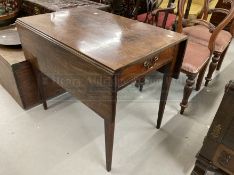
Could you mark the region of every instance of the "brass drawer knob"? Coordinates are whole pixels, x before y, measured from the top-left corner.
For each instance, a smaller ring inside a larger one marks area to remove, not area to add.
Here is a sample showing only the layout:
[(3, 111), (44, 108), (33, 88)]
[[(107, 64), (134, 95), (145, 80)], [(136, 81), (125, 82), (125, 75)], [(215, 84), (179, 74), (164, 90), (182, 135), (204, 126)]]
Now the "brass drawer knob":
[(153, 68), (154, 67), (156, 63), (159, 58), (158, 57), (154, 57), (154, 58), (147, 60), (144, 62), (144, 67), (147, 69)]

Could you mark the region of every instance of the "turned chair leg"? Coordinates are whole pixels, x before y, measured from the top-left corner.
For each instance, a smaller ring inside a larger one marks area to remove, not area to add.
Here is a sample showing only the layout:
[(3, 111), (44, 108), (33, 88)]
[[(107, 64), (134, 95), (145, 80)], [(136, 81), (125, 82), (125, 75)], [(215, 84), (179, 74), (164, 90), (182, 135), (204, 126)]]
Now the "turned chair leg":
[(224, 58), (229, 47), (227, 47), (223, 53), (222, 53), (218, 62), (218, 64), (216, 69), (218, 72), (221, 68)]
[(140, 85), (139, 89), (142, 93), (143, 87), (145, 84), (145, 77), (144, 77), (140, 79)]
[(206, 79), (205, 86), (208, 86), (209, 82), (212, 80), (212, 76), (214, 72), (217, 67), (220, 57), (220, 54), (222, 53), (218, 53), (216, 52), (212, 58), (212, 62), (210, 64), (208, 73), (206, 78), (204, 79)]
[(208, 62), (207, 62), (202, 69), (199, 74), (198, 77), (196, 85), (196, 91), (199, 91), (201, 87), (201, 86), (204, 76), (206, 70), (208, 65)]
[(196, 74), (194, 75), (195, 74), (190, 75), (192, 74), (186, 76), (189, 78), (187, 78), (185, 87), (184, 88), (184, 92), (182, 102), (180, 103), (181, 109), (180, 114), (183, 114), (185, 109), (187, 108), (188, 104), (188, 100), (192, 92), (194, 83), (195, 83), (195, 79), (197, 75)]
[(144, 90), (143, 89), (144, 84), (145, 86), (145, 77), (143, 77), (137, 80), (136, 81), (135, 85), (138, 89), (139, 88), (140, 91)]

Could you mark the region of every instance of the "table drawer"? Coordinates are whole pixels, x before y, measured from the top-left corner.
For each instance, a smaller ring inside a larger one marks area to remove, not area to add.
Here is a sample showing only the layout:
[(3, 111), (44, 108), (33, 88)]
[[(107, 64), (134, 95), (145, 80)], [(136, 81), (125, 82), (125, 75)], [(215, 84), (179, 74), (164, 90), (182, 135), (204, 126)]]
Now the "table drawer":
[(134, 81), (141, 76), (143, 76), (148, 73), (157, 69), (165, 65), (170, 62), (173, 58), (174, 54), (174, 48), (168, 48), (160, 53), (152, 56), (150, 56), (139, 62), (134, 63), (120, 71), (118, 75), (118, 83), (119, 87), (117, 88), (121, 88), (130, 83)]
[(218, 149), (217, 150), (213, 159), (214, 165), (218, 167), (223, 170), (232, 175), (234, 174), (234, 150), (230, 149), (227, 147), (223, 145), (219, 145)]

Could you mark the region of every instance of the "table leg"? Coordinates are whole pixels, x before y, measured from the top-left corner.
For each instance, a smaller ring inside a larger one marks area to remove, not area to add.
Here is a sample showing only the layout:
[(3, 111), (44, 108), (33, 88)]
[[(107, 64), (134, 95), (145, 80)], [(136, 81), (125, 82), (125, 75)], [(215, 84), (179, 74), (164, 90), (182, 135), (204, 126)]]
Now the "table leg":
[(111, 171), (112, 159), (113, 145), (114, 137), (115, 121), (110, 120), (106, 120), (104, 121), (105, 127), (105, 138), (106, 154), (106, 168), (108, 172)]
[(157, 124), (156, 128), (159, 129), (160, 129), (163, 116), (165, 108), (165, 107), (167, 100), (169, 90), (172, 78), (170, 74), (170, 72), (171, 64), (169, 64), (166, 68), (165, 73), (164, 71), (163, 82), (161, 92), (160, 102), (158, 114)]
[(47, 105), (46, 98), (44, 90), (43, 81), (42, 73), (38, 70), (36, 68), (35, 72), (37, 81), (38, 89), (39, 94), (41, 102), (42, 102), (44, 110), (47, 110), (48, 109)]

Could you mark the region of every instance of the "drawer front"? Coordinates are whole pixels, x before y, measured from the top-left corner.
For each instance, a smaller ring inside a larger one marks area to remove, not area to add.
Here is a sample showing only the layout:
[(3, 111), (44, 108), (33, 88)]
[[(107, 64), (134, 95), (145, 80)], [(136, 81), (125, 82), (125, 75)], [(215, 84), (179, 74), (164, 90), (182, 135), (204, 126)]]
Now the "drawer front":
[(214, 165), (228, 173), (232, 175), (234, 175), (234, 150), (232, 150), (223, 145), (220, 145), (217, 150), (215, 154), (213, 159)]
[(125, 86), (134, 81), (138, 78), (148, 73), (156, 70), (160, 68), (165, 65), (171, 61), (172, 61), (174, 52), (174, 48), (168, 48), (160, 53), (149, 57), (143, 60), (144, 61), (137, 62), (125, 68), (118, 73), (118, 87), (119, 89)]

